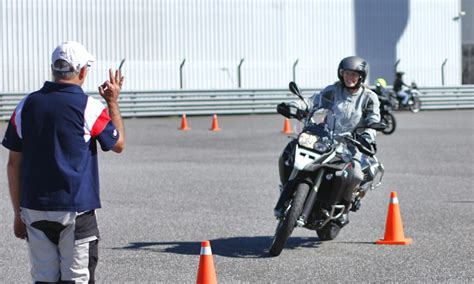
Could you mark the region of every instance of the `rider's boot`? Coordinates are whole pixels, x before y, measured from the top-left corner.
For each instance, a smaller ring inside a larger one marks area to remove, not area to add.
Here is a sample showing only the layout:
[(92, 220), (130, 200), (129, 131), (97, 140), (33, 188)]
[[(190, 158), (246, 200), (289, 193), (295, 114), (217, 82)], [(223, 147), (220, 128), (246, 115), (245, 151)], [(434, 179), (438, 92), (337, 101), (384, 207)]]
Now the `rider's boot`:
[(342, 214), (337, 220), (337, 221), (339, 224), (341, 228), (348, 224), (349, 224), (349, 212), (346, 212)]
[(364, 196), (365, 196), (366, 192), (359, 187), (355, 194), (354, 193), (354, 198), (352, 202), (352, 204), (350, 210), (355, 212), (359, 210), (361, 206), (361, 201)]
[(343, 214), (338, 218), (337, 217), (337, 222), (341, 228), (348, 224), (349, 224), (349, 211), (351, 210), (352, 204), (351, 202), (348, 202), (344, 200), (342, 201), (345, 206), (345, 209)]
[(351, 205), (350, 211), (351, 211), (355, 212), (359, 210), (361, 206), (361, 199), (360, 197), (356, 197), (354, 201), (352, 203), (352, 207)]

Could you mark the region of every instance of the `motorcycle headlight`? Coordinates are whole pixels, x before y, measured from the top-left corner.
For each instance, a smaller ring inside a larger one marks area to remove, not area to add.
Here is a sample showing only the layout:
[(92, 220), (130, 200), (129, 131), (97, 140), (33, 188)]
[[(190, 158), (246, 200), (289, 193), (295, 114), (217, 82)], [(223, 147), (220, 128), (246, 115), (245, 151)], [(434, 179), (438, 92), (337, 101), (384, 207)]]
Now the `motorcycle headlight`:
[(301, 133), (298, 139), (298, 141), (299, 145), (306, 148), (313, 149), (318, 152), (320, 153), (324, 153), (329, 151), (330, 149), (328, 145), (322, 141), (316, 136), (308, 133)]
[(314, 146), (318, 139), (317, 140), (317, 136), (309, 134), (310, 133), (301, 133), (298, 139), (298, 141), (299, 145), (300, 145), (307, 148), (313, 149)]
[(321, 153), (324, 153), (329, 151), (329, 147), (328, 145), (324, 143), (318, 142), (319, 143), (315, 143), (313, 147), (314, 150)]

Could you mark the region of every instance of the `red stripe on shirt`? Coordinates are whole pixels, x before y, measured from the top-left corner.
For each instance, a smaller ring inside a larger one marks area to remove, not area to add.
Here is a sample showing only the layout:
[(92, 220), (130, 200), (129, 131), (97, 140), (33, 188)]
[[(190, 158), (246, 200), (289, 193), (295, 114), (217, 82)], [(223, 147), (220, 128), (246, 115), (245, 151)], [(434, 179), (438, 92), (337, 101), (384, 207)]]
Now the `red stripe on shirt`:
[(92, 128), (90, 133), (91, 135), (91, 137), (96, 137), (104, 130), (106, 126), (109, 122), (111, 120), (106, 108), (104, 108), (102, 112), (96, 120)]
[(15, 128), (16, 130), (16, 120), (15, 122), (16, 118), (16, 110), (15, 110), (12, 115), (11, 118), (11, 122), (12, 124)]

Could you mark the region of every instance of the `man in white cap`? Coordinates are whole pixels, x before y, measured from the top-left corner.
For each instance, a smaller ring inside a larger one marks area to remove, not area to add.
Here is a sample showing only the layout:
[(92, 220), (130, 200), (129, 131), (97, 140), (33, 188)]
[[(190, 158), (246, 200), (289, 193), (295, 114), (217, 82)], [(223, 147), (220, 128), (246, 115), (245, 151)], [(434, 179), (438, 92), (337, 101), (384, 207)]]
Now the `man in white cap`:
[(33, 282), (94, 282), (94, 273), (98, 259), (98, 247), (99, 233), (94, 209), (101, 208), (99, 189), (97, 141), (103, 151), (111, 150), (118, 153), (123, 151), (125, 144), (124, 128), (118, 104), (118, 99), (124, 78), (118, 71), (109, 70), (109, 79), (99, 87), (99, 92), (106, 102), (108, 109), (98, 100), (86, 95), (81, 88), (88, 74), (88, 69), (95, 59), (80, 43), (71, 41), (61, 43), (53, 52), (51, 64), (53, 81), (47, 81), (41, 89), (26, 96), (17, 106), (11, 118), (2, 143), (4, 147), (10, 149), (7, 171), (11, 198), (14, 211), (14, 233), (16, 237), (28, 240), (28, 244)]

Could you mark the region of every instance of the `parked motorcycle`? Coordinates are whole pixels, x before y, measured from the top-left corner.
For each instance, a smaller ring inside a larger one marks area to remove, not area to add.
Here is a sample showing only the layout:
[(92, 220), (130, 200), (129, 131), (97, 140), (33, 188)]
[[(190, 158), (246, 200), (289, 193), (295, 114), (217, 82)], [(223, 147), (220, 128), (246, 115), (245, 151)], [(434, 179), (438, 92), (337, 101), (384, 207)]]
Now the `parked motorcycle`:
[[(384, 167), (375, 156), (375, 150), (373, 145), (361, 142), (356, 131), (335, 133), (335, 127), (330, 128), (328, 121), (334, 118), (334, 114), (329, 110), (333, 108), (329, 105), (328, 109), (313, 111), (303, 117), (297, 112), (279, 112), (288, 118), (298, 118), (304, 125), (301, 133), (288, 144), (280, 158), (284, 160), (279, 164), (290, 170), (289, 176), (280, 176), (285, 187), (286, 197), (279, 200), (284, 200), (283, 213), (278, 219), (278, 224), (268, 252), (273, 256), (279, 256), (295, 227), (303, 227), (311, 230), (315, 230), (320, 240), (332, 240), (337, 236), (341, 228), (345, 225), (344, 214), (349, 207), (353, 212), (359, 209), (361, 199), (369, 189), (373, 189), (379, 186), (384, 172)], [(342, 198), (351, 182), (353, 177), (352, 164), (352, 155), (348, 148), (349, 144), (355, 146), (365, 155), (362, 164), (364, 179), (360, 185), (351, 193), (353, 202), (348, 208)], [(304, 101), (300, 91), (295, 82), (290, 82), (290, 91)], [(381, 122), (366, 126), (377, 130), (381, 130), (385, 127)], [(349, 126), (341, 126), (337, 129), (349, 129)]]
[(409, 110), (415, 113), (419, 112), (421, 108), (421, 102), (420, 97), (421, 93), (420, 93), (416, 84), (416, 83), (412, 82), (410, 88), (406, 91), (409, 96), (409, 99), (406, 105), (402, 105), (402, 98), (398, 96), (394, 91), (390, 93), (393, 104), (395, 110)]

